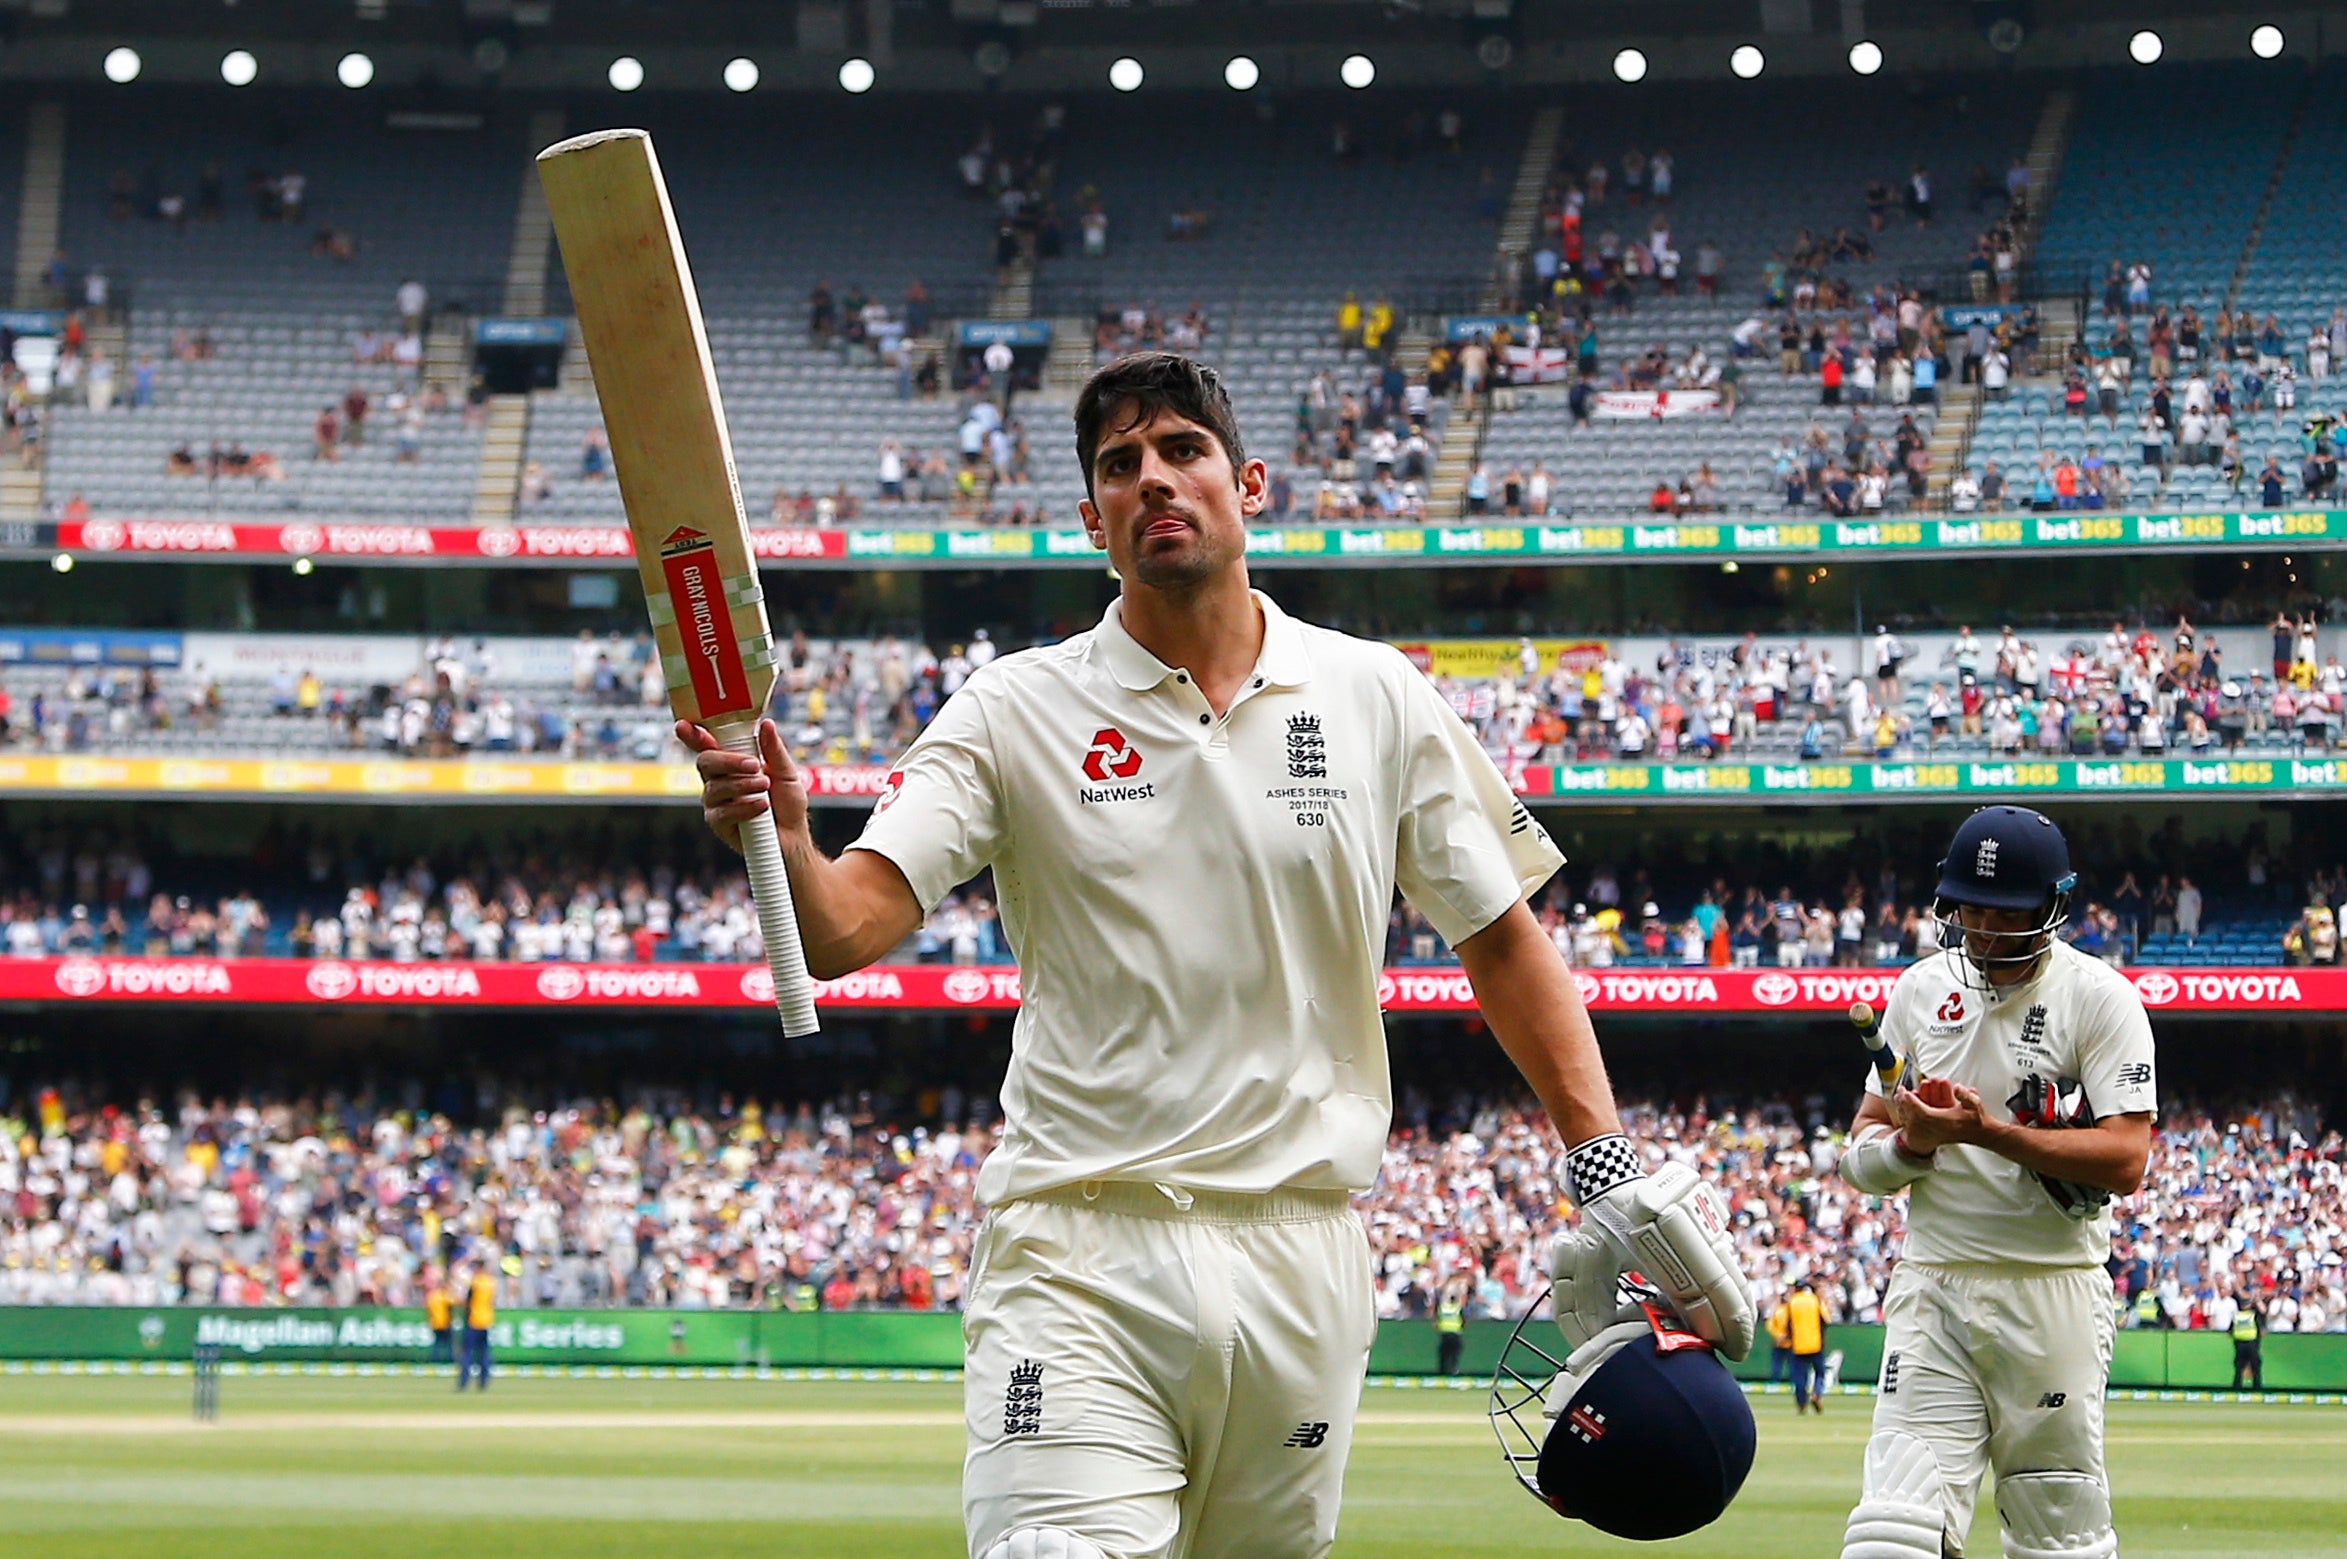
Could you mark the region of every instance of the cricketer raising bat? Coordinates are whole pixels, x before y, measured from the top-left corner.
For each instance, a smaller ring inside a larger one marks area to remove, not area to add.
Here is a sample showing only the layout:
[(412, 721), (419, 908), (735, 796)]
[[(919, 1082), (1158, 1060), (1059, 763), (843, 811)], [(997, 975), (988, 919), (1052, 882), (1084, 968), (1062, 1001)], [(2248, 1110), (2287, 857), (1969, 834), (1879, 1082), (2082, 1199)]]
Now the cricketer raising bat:
[[(545, 149), (537, 158), (594, 380), (673, 711), (678, 719), (703, 725), (729, 750), (750, 753), (775, 680), (774, 651), (704, 323), (666, 188), (647, 132), (621, 128), (575, 137)], [(764, 813), (741, 826), (740, 836), (784, 1030), (794, 1038), (818, 1031), (811, 987), (773, 819)]]
[(1904, 1060), (1882, 1041), (1877, 1014), (1870, 1004), (1860, 1001), (1850, 1005), (1848, 1016), (1877, 1073), (1886, 1099), (1896, 1095), (1904, 1074)]

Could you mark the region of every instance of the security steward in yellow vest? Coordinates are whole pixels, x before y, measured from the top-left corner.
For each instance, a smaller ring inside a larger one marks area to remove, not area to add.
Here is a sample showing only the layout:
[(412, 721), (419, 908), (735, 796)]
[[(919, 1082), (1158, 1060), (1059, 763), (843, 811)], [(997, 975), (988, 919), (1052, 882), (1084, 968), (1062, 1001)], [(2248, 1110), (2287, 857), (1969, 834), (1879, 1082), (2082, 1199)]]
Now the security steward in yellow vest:
[(2253, 1302), (2245, 1300), (2237, 1310), (2230, 1328), (2234, 1349), (2233, 1389), (2240, 1390), (2246, 1374), (2252, 1388), (2262, 1392), (2262, 1338), (2264, 1331), (2262, 1309)]
[(1457, 1375), (1460, 1367), (1463, 1351), (1464, 1306), (1454, 1288), (1445, 1291), (1439, 1302), (1434, 1324), (1438, 1335), (1438, 1374), (1445, 1376)]
[(444, 1364), (454, 1362), (453, 1301), (444, 1276), (436, 1270), (427, 1276), (424, 1303), (427, 1323), (431, 1336), (426, 1362), (432, 1364)]

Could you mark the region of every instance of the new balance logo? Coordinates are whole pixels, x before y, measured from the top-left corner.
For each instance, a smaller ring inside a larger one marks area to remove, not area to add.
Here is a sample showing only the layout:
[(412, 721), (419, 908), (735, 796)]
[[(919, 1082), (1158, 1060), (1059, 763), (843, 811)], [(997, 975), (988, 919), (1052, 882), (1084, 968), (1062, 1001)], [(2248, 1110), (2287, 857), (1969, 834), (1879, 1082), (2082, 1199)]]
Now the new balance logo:
[(1283, 1444), (1285, 1448), (1308, 1449), (1318, 1449), (1324, 1445), (1331, 1425), (1323, 1420), (1300, 1423)]
[(1029, 1436), (1039, 1434), (1042, 1426), (1043, 1391), (1042, 1380), (1044, 1366), (1035, 1360), (1022, 1360), (1011, 1372), (1005, 1398), (1004, 1429), (1005, 1436)]
[(2138, 1087), (2148, 1085), (2152, 1079), (2152, 1065), (2146, 1062), (2129, 1063), (2118, 1070), (2116, 1082), (2123, 1087)]
[(2042, 1395), (2038, 1403), (2040, 1409), (2058, 1409), (2066, 1403), (2066, 1393), (2060, 1392), (2049, 1392)]

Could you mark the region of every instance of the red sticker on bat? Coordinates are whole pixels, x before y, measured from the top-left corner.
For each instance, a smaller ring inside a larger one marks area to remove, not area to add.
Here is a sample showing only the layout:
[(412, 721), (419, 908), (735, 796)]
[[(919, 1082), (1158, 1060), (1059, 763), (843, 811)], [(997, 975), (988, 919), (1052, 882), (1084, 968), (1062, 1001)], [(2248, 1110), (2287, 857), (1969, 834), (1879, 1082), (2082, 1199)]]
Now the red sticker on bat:
[(724, 592), (724, 585), (715, 549), (706, 534), (681, 526), (666, 537), (661, 545), (662, 567), (700, 717), (704, 720), (717, 715), (750, 710), (754, 707)]

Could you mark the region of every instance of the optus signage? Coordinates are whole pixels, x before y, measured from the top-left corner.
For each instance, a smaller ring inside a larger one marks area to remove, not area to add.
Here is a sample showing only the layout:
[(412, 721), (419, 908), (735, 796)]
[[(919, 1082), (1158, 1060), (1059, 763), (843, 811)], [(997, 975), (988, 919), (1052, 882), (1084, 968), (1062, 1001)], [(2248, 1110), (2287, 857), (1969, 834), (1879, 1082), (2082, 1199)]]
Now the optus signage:
[[(519, 963), (162, 959), (76, 957), (0, 961), (0, 1001), (59, 1004), (204, 1002), (369, 1006), (766, 1008), (773, 1002), (772, 981), (764, 965)], [(1574, 975), (1584, 1003), (1599, 1014), (1674, 1013), (1841, 1015), (1854, 1001), (1885, 1005), (1899, 970), (1665, 968), (1580, 970)], [(2238, 968), (2177, 970), (2147, 968), (2128, 971), (2138, 993), (2154, 1012), (2347, 1013), (2347, 969)], [(1014, 966), (878, 965), (815, 986), (817, 1004), (832, 1010), (1015, 1010), (1021, 999), (1020, 973)], [(1381, 1007), (1403, 1013), (1471, 1013), (1477, 1008), (1471, 982), (1456, 966), (1402, 967), (1382, 971), (1377, 988)]]

